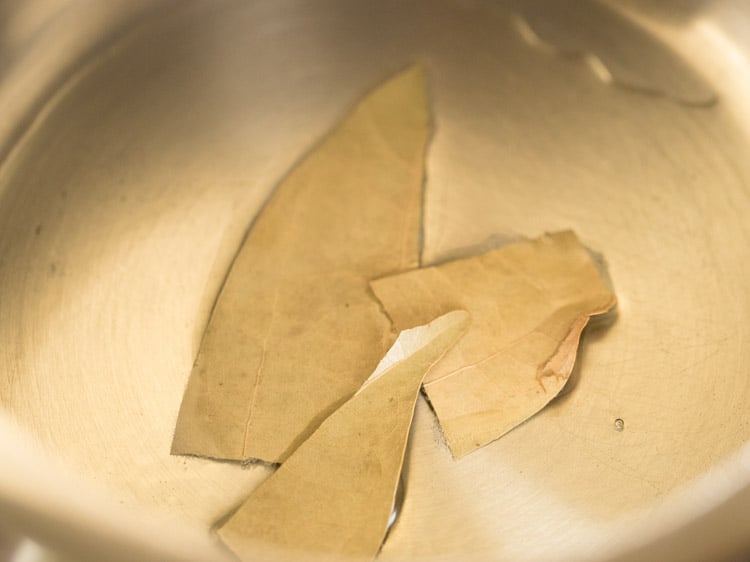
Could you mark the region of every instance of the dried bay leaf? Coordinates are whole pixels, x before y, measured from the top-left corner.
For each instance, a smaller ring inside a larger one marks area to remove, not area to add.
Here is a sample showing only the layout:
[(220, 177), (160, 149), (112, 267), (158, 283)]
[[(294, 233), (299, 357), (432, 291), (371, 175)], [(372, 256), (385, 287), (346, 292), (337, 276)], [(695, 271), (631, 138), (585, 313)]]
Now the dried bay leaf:
[(587, 251), (571, 231), (548, 234), (536, 240), (518, 242), (469, 259), (458, 260), (373, 281), (371, 287), (399, 330), (423, 323), (427, 319), (457, 308), (466, 309), (473, 317), (472, 327), (465, 336), (425, 378), (424, 387), (454, 457), (459, 458), (496, 439), (543, 408), (565, 385), (575, 362), (581, 332), (592, 315), (603, 314), (613, 307), (616, 300)]
[(424, 152), (431, 132), (424, 72), (417, 65), (403, 71), (372, 92), (353, 109), (346, 119), (294, 168), (279, 186), (246, 238), (218, 297), (181, 405), (171, 452), (237, 460), (258, 459), (270, 462), (281, 462), (337, 407), (356, 392), (393, 340), (391, 325), (370, 293), (367, 280), (418, 266)]
[(220, 538), (242, 559), (288, 559), (295, 551), (300, 557), (325, 560), (338, 559), (372, 559), (378, 552), (386, 532), (393, 505), (419, 389), (425, 375), (466, 330), (471, 320), (465, 311), (454, 311), (434, 320), (430, 324), (402, 332), (382, 361), (356, 394), (321, 424), (317, 430), (295, 451), (277, 471), (259, 486), (219, 531)]

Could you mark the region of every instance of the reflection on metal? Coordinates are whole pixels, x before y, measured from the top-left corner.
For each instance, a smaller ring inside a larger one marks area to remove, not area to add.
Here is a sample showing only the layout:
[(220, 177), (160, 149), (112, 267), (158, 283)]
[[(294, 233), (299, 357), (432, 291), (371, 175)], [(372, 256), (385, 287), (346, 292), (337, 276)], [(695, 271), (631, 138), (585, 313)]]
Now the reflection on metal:
[(13, 147), (33, 124), (44, 107), (57, 92), (92, 60), (106, 53), (107, 49), (147, 15), (169, 6), (169, 0), (154, 2), (142, 0), (99, 2), (95, 0), (7, 0), (0, 4), (0, 106), (3, 116), (0, 120), (0, 166)]
[[(641, 80), (632, 59), (649, 62), (648, 83), (695, 102), (709, 97), (673, 72), (674, 53), (692, 53), (684, 68), (719, 69), (710, 79), (722, 102), (704, 110), (603, 86), (586, 67), (531, 49), (511, 22), (519, 6), (484, 1), (226, 0), (173, 4), (100, 52), (41, 42), (38, 55), (56, 69), (54, 51), (68, 62), (65, 84), (42, 73), (27, 87), (5, 74), (0, 82), (0, 145), (13, 148), (0, 167), (0, 403), (51, 452), (112, 491), (116, 501), (140, 509), (151, 508), (206, 527), (244, 499), (270, 469), (168, 455), (178, 408), (212, 302), (249, 222), (283, 173), (371, 87), (412, 60), (423, 61), (432, 79), (436, 131), (427, 162), (424, 247), (426, 264), (493, 237), (536, 236), (545, 231), (569, 228), (606, 257), (620, 302), (619, 319), (605, 331), (588, 332), (575, 390), (502, 439), (457, 463), (434, 436), (434, 417), (423, 401), (418, 405), (409, 453), (408, 496), (380, 556), (384, 560), (443, 555), (481, 560), (597, 559), (664, 531), (665, 511), (677, 489), (687, 494), (679, 518), (692, 518), (707, 505), (691, 487), (695, 477), (731, 475), (734, 490), (750, 481), (750, 463), (721, 466), (748, 441), (750, 277), (750, 125), (746, 76), (725, 53), (730, 48), (750, 53), (750, 14), (744, 1), (705, 1), (690, 14), (648, 12), (654, 2), (627, 3), (661, 33), (623, 33), (617, 15), (590, 24), (624, 49), (608, 59), (594, 49), (616, 79), (613, 61)], [(724, 518), (735, 545), (750, 533), (747, 517)], [(29, 116), (26, 95), (34, 100), (33, 124), (22, 137), (12, 133)], [(94, 26), (105, 39), (121, 27), (105, 18)], [(612, 429), (618, 416), (628, 425), (621, 433)], [(545, 9), (557, 14), (557, 0), (549, 0)], [(73, 32), (82, 45), (92, 36)]]
[(597, 0), (561, 0), (554, 2), (543, 0), (530, 0), (522, 4), (513, 20), (521, 36), (531, 45), (543, 51), (569, 58), (580, 58), (602, 82), (650, 95), (664, 96), (677, 102), (692, 106), (707, 107), (716, 103), (716, 97), (710, 86), (684, 61), (657, 40)]
[(405, 487), (403, 479), (404, 477), (403, 473), (399, 479), (397, 490), (394, 501), (393, 509), (390, 517), (388, 521), (388, 530), (389, 532), (395, 523), (402, 508), (403, 503), (405, 498)]

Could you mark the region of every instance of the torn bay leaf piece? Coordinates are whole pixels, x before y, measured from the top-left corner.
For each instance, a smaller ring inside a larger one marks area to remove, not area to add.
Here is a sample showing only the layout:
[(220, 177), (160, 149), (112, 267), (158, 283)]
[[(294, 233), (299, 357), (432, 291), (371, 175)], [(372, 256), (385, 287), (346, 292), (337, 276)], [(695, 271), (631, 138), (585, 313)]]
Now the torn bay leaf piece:
[(243, 560), (273, 559), (273, 551), (284, 561), (296, 554), (295, 559), (372, 559), (378, 552), (387, 530), (402, 467), (416, 400), (424, 376), (465, 331), (471, 321), (466, 311), (454, 311), (434, 320), (430, 324), (402, 332), (386, 356), (356, 394), (321, 424), (319, 428), (295, 451), (277, 471), (259, 486), (219, 531), (220, 538)]
[(374, 281), (371, 286), (399, 331), (460, 307), (473, 315), (472, 327), (466, 335), (425, 378), (424, 387), (454, 457), (459, 458), (496, 439), (540, 410), (563, 388), (573, 368), (581, 333), (591, 316), (606, 313), (617, 301), (588, 253), (571, 230), (547, 235), (535, 240), (518, 242), (469, 259), (458, 260)]
[(369, 289), (367, 280), (418, 266), (423, 163), (430, 127), (424, 71), (416, 65), (398, 74), (361, 101), (343, 122), (295, 167), (282, 182), (248, 234), (218, 297), (182, 402), (171, 452), (237, 460), (257, 459), (281, 463), (328, 415), (356, 392), (395, 337), (392, 328)]

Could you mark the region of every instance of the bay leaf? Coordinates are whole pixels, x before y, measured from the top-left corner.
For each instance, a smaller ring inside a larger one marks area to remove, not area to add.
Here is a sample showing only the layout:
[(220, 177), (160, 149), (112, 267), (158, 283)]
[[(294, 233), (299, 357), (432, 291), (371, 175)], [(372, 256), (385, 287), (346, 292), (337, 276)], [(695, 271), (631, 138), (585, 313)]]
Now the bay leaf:
[(576, 357), (581, 333), (591, 316), (606, 313), (617, 301), (589, 253), (570, 230), (543, 236), (535, 240), (517, 242), (472, 258), (457, 260), (373, 281), (371, 287), (398, 329), (402, 330), (454, 309), (465, 309), (472, 315), (473, 323), (467, 334), (425, 378), (424, 389), (439, 420), (441, 428), (454, 457), (459, 458), (498, 438), (539, 411), (561, 391), (571, 374)]
[(220, 538), (243, 560), (304, 560), (371, 559), (376, 556), (385, 537), (402, 468), (416, 401), (423, 378), (465, 331), (471, 321), (466, 311), (453, 311), (436, 319), (429, 324), (402, 332), (389, 352), (355, 395), (328, 418), (286, 461), (278, 470), (259, 486), (218, 531)]
[(239, 251), (215, 305), (181, 404), (171, 452), (237, 460), (258, 459), (274, 463), (281, 462), (331, 413), (358, 389), (395, 337), (392, 328), (369, 289), (367, 280), (418, 266), (424, 154), (431, 130), (424, 72), (418, 65), (400, 72), (364, 98), (336, 128), (288, 174), (260, 214)]

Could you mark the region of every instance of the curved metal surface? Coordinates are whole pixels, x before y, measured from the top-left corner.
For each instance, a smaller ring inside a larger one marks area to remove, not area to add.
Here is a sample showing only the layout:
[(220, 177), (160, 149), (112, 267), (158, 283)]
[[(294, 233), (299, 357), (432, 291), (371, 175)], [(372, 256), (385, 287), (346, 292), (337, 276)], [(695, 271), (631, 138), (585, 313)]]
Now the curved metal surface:
[(4, 160), (35, 119), (39, 117), (50, 98), (77, 71), (82, 71), (88, 61), (97, 57), (146, 15), (169, 4), (166, 0), (151, 2), (143, 0), (99, 2), (87, 0), (6, 0), (0, 4), (0, 107), (4, 116), (0, 123), (0, 163)]
[[(498, 234), (535, 236), (546, 230), (574, 228), (585, 243), (605, 255), (621, 303), (617, 322), (604, 332), (588, 332), (574, 389), (516, 431), (459, 462), (452, 461), (426, 403), (418, 404), (403, 507), (380, 558), (599, 559), (634, 542), (639, 529), (660, 527), (672, 494), (690, 494), (690, 482), (729, 459), (748, 440), (750, 275), (748, 120), (747, 89), (746, 39), (750, 13), (730, 2), (690, 2), (690, 11), (659, 10), (639, 1), (624, 2), (618, 13), (660, 39), (648, 49), (674, 47), (718, 92), (718, 104), (695, 108), (607, 85), (582, 61), (535, 49), (518, 33), (514, 3), (461, 0), (389, 2), (275, 0), (222, 2), (165, 4), (59, 87), (20, 141), (3, 129), (0, 140), (15, 146), (0, 170), (0, 403), (50, 451), (107, 488), (125, 505), (151, 508), (208, 528), (269, 473), (267, 468), (169, 456), (169, 446), (181, 397), (211, 304), (247, 224), (283, 172), (371, 86), (412, 60), (424, 61), (432, 80), (436, 131), (428, 158), (424, 252), (429, 261)], [(0, 99), (22, 95), (0, 81)], [(750, 479), (749, 471), (731, 469), (734, 480)]]

